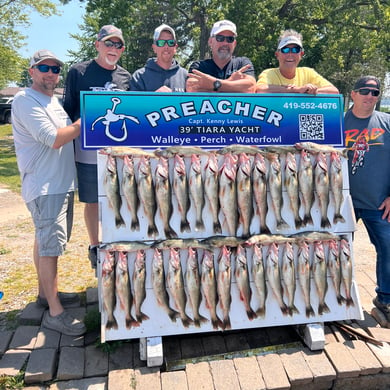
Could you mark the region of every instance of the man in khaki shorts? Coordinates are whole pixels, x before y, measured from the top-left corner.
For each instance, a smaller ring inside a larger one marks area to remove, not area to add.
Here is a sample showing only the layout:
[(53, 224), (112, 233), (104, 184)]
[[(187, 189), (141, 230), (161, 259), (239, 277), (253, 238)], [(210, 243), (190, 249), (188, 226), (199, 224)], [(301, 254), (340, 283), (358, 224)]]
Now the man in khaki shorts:
[(33, 256), (38, 278), (38, 294), (37, 305), (50, 309), (45, 313), (42, 323), (44, 327), (72, 336), (79, 336), (86, 332), (85, 324), (73, 318), (64, 308), (64, 305), (78, 301), (77, 294), (58, 293), (57, 274), (58, 257), (63, 254), (72, 229), (75, 168), (73, 146), (73, 139), (80, 134), (80, 119), (73, 124), (54, 95), (54, 90), (59, 81), (61, 68), (63, 64), (53, 53), (47, 50), (39, 50), (33, 56), (28, 70), (33, 82), (31, 87), (19, 92), (15, 97), (12, 104), (12, 124), (17, 161), (22, 183), (22, 196), (31, 213), (35, 228), (35, 237)]

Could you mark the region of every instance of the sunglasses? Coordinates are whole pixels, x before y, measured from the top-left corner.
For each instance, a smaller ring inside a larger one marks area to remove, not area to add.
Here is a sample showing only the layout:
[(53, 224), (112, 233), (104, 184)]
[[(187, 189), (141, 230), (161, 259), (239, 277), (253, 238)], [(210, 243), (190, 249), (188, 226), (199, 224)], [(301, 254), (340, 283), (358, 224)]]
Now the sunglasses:
[(53, 74), (59, 74), (61, 70), (61, 67), (59, 66), (51, 66), (44, 64), (39, 64), (32, 67), (38, 69), (39, 71), (43, 73), (48, 73), (50, 69), (51, 70)]
[(280, 52), (284, 54), (291, 53), (297, 54), (301, 52), (301, 47), (297, 46), (293, 46), (295, 47), (284, 47), (280, 49)]
[(120, 49), (124, 46), (122, 42), (116, 42), (109, 40), (107, 40), (103, 42), (106, 47), (115, 47), (116, 49)]
[(155, 43), (157, 47), (164, 47), (166, 43), (168, 46), (169, 47), (174, 47), (176, 45), (176, 41), (173, 39), (166, 40), (162, 39), (158, 39), (160, 40), (156, 40)]
[(361, 95), (367, 95), (371, 93), (371, 95), (375, 97), (379, 96), (380, 92), (381, 91), (374, 89), (362, 88), (354, 91), (357, 92)]
[(217, 34), (219, 35), (215, 35), (215, 38), (217, 42), (222, 42), (226, 41), (228, 43), (233, 43), (235, 41), (235, 37), (233, 36), (227, 36), (221, 35)]

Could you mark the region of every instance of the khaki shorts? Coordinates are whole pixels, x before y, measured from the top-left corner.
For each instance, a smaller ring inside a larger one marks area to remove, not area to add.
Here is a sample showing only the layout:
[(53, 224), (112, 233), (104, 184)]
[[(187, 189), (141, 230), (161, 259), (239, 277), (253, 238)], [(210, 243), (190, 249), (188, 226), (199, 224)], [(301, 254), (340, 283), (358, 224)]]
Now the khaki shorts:
[(62, 255), (65, 249), (66, 245), (70, 238), (73, 222), (74, 191), (69, 193), (41, 196), (26, 204), (31, 214), (35, 227), (35, 236), (37, 243), (39, 256), (47, 256), (54, 257)]

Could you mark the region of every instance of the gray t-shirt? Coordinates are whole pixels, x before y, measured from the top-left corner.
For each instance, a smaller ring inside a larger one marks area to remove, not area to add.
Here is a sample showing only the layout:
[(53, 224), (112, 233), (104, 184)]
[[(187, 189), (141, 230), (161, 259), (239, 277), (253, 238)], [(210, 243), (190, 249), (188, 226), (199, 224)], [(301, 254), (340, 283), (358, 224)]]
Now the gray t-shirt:
[(382, 112), (374, 111), (372, 115), (368, 118), (357, 118), (350, 109), (346, 114), (344, 120), (344, 131), (346, 146), (349, 150), (348, 157), (350, 191), (355, 208), (377, 210), (380, 205), (386, 197), (390, 196), (390, 115)]
[(12, 104), (12, 123), (14, 140), (18, 166), (21, 175), (22, 187), (22, 196), (26, 203), (31, 201), (42, 195), (65, 193), (74, 190), (75, 170), (73, 142), (68, 143), (58, 149), (53, 149), (53, 145), (57, 135), (57, 129), (69, 125), (71, 121), (56, 97), (51, 97), (30, 88), (27, 88), (16, 95)]

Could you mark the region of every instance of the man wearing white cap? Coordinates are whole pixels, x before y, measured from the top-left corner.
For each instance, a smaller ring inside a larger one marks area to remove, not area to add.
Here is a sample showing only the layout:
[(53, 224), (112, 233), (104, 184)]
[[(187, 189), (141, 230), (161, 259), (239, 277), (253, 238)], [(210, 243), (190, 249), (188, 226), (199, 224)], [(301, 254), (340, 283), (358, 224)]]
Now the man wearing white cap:
[(157, 58), (149, 58), (145, 66), (135, 71), (132, 76), (131, 87), (131, 91), (146, 91), (169, 92), (184, 92), (187, 75), (187, 70), (180, 66), (178, 62), (174, 59), (178, 45), (176, 39), (175, 31), (169, 25), (163, 24), (158, 27), (154, 30), (152, 48)]
[(317, 73), (314, 69), (307, 67), (298, 67), (301, 60), (304, 55), (304, 51), (302, 43), (302, 35), (294, 30), (290, 29), (284, 31), (279, 38), (277, 49), (275, 55), (279, 62), (279, 67), (264, 70), (259, 76), (256, 87), (256, 92), (263, 93), (282, 93), (289, 92), (294, 93), (321, 94), (339, 94), (338, 89), (327, 80)]
[(212, 54), (212, 58), (192, 63), (190, 67), (186, 87), (187, 92), (226, 92), (251, 93), (255, 91), (255, 74), (253, 65), (249, 59), (245, 57), (234, 57), (233, 53), (237, 43), (236, 39), (237, 35), (236, 25), (232, 22), (228, 20), (222, 20), (215, 23), (212, 28), (208, 42)]
[(38, 297), (36, 303), (40, 307), (50, 309), (44, 315), (42, 326), (72, 336), (79, 336), (86, 332), (85, 325), (71, 316), (64, 308), (65, 305), (79, 302), (78, 294), (58, 292), (57, 270), (58, 258), (63, 254), (71, 233), (73, 221), (73, 204), (76, 175), (72, 140), (80, 134), (80, 119), (72, 123), (53, 93), (60, 79), (60, 74), (63, 63), (50, 50), (39, 50), (32, 56), (28, 70), (32, 80), (32, 86), (21, 91), (15, 97), (12, 104), (12, 124), (16, 155), (22, 183), (22, 196), (31, 214), (35, 229), (35, 238), (33, 252), (33, 257), (38, 279)]
[[(73, 65), (70, 69), (66, 78), (64, 96), (64, 109), (72, 120), (80, 118), (80, 91), (126, 91), (130, 89), (131, 74), (117, 63), (125, 49), (125, 42), (121, 30), (113, 25), (105, 25), (100, 30), (94, 43), (98, 54), (96, 58)], [(97, 155), (96, 151), (82, 149), (79, 136), (75, 141), (75, 156), (77, 172), (79, 200), (85, 204), (84, 217), (90, 242), (88, 256), (93, 268), (96, 268), (97, 256), (97, 247), (99, 243), (98, 230), (98, 195), (97, 172)]]

